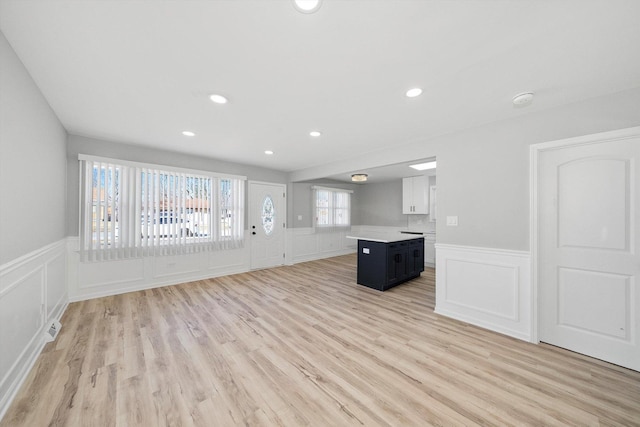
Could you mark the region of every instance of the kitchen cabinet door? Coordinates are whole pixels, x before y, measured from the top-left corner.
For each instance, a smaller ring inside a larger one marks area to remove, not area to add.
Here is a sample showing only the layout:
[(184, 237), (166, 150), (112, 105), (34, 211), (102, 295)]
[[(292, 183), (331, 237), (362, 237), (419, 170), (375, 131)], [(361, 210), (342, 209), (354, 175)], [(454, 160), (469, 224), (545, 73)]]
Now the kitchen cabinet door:
[(416, 176), (414, 177), (403, 178), (403, 214), (428, 214), (428, 176)]

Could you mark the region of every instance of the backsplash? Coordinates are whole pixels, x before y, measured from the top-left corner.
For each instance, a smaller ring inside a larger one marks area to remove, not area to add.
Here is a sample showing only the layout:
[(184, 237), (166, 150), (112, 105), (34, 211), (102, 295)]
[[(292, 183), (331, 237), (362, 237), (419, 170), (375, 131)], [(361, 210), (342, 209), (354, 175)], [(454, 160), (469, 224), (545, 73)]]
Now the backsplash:
[(436, 223), (429, 221), (429, 215), (406, 215), (407, 219), (407, 229), (410, 231), (435, 232), (436, 228)]

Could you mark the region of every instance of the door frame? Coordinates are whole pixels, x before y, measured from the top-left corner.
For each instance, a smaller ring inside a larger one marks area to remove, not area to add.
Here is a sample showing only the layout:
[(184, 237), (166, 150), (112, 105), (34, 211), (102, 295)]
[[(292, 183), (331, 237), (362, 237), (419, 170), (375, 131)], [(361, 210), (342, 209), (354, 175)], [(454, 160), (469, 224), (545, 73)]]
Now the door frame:
[(249, 238), (249, 249), (248, 253), (249, 261), (249, 270), (252, 270), (252, 250), (251, 246), (252, 244), (250, 223), (251, 221), (251, 205), (253, 193), (252, 190), (252, 184), (260, 184), (281, 187), (284, 195), (283, 212), (284, 227), (283, 228), (283, 248), (285, 256), (283, 260), (283, 265), (287, 265), (287, 261), (289, 256), (289, 240), (287, 231), (288, 227), (287, 208), (288, 203), (287, 192), (287, 184), (270, 182), (251, 180), (247, 182), (248, 187), (247, 196), (247, 235)]
[(539, 184), (539, 160), (541, 153), (561, 148), (574, 147), (607, 142), (621, 141), (628, 139), (640, 137), (640, 126), (575, 137), (530, 145), (530, 243), (531, 265), (531, 322), (531, 342), (540, 344), (539, 335), (540, 312), (541, 308), (538, 298), (539, 285), (538, 280), (538, 270), (539, 266), (538, 259), (540, 225), (538, 216), (539, 202), (538, 198)]

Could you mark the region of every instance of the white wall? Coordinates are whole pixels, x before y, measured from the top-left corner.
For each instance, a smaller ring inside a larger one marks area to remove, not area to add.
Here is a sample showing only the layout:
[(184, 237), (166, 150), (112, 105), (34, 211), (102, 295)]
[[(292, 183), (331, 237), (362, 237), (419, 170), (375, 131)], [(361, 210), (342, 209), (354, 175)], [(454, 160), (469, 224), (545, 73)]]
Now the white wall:
[(52, 322), (60, 317), (67, 303), (65, 258), (66, 156), (65, 152), (66, 132), (4, 36), (0, 34), (0, 419), (44, 345), (44, 333)]

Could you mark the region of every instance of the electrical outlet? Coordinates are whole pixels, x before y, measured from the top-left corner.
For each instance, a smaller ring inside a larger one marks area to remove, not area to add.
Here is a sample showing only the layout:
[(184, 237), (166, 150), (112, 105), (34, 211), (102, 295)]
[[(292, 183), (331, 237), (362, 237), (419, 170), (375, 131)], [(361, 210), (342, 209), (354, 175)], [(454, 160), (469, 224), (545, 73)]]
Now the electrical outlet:
[(458, 216), (447, 216), (446, 219), (446, 225), (449, 226), (458, 226)]

